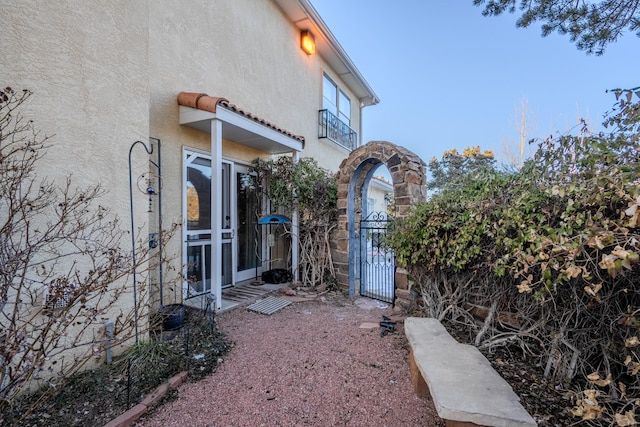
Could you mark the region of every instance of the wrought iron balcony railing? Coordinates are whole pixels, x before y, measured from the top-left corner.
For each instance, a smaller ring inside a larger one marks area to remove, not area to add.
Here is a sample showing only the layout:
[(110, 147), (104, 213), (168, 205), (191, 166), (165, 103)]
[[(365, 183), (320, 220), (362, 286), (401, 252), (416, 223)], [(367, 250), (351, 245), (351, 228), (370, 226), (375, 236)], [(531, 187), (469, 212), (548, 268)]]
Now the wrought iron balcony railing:
[(350, 150), (357, 148), (357, 133), (327, 109), (319, 111), (319, 138), (327, 138), (344, 147)]

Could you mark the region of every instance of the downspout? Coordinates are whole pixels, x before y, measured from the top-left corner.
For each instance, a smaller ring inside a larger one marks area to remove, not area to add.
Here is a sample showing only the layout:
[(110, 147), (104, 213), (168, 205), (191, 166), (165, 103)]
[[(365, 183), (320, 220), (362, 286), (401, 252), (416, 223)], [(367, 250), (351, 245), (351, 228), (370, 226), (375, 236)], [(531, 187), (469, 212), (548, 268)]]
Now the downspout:
[(107, 319), (104, 324), (105, 324), (106, 340), (107, 338), (106, 349), (106, 363), (111, 366), (112, 362), (112, 350), (115, 326), (112, 320)]
[(363, 138), (362, 129), (363, 131), (363, 110), (365, 106), (363, 102), (361, 100), (359, 107), (359, 127), (358, 131), (359, 135), (359, 145), (357, 146), (361, 146), (364, 145)]

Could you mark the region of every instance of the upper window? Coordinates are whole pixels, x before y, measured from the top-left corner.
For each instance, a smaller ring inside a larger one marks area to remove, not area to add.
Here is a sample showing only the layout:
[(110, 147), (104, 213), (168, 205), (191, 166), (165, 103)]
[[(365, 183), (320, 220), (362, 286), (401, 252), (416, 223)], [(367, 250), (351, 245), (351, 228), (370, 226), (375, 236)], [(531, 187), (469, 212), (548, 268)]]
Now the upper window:
[(355, 149), (358, 143), (357, 138), (357, 134), (351, 127), (351, 105), (350, 100), (346, 94), (325, 74), (323, 74), (323, 101), (322, 110), (319, 111), (319, 138), (327, 138), (344, 147), (350, 150)]
[(350, 100), (344, 92), (338, 88), (336, 84), (325, 74), (323, 74), (323, 109), (327, 110), (336, 116), (347, 125), (351, 125), (351, 107)]
[(349, 99), (340, 89), (338, 99), (338, 117), (344, 122), (348, 125), (351, 125), (350, 121), (351, 111), (351, 105)]

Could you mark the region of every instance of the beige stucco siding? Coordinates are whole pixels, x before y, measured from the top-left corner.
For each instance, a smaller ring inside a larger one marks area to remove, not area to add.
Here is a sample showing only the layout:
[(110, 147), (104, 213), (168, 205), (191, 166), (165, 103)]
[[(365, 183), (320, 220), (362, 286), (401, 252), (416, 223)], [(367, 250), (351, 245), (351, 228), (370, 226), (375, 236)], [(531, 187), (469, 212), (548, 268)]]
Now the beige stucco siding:
[(242, 163), (249, 164), (258, 157), (263, 158), (269, 155), (263, 151), (257, 150), (253, 148), (240, 144), (236, 142), (227, 140), (223, 140), (223, 150), (224, 156), (237, 162)]
[[(385, 198), (388, 194), (393, 198), (393, 188), (392, 184), (382, 181), (381, 181), (374, 177), (372, 177), (368, 187), (367, 198), (372, 199), (373, 203), (369, 208), (367, 214), (382, 212), (387, 213), (387, 203)], [(367, 203), (369, 203), (368, 199)]]
[(183, 0), (150, 2), (150, 67), (153, 72), (150, 77), (151, 99), (151, 134), (164, 140), (171, 140), (176, 145), (189, 143), (189, 136), (179, 129), (176, 98), (179, 91), (203, 92), (213, 96), (221, 96), (253, 114), (293, 133), (305, 136), (306, 142), (302, 157), (316, 157), (322, 167), (335, 171), (348, 152), (331, 141), (318, 139), (317, 114), (322, 105), (322, 70), (326, 70), (351, 98), (353, 122), (352, 126), (357, 132), (359, 127), (359, 102), (337, 75), (333, 73), (319, 55), (307, 56), (299, 47), (299, 31), (273, 2), (252, 0), (208, 0), (190, 1), (187, 8)]
[(231, 2), (223, 0), (189, 1), (190, 8), (184, 7), (184, 0), (151, 2), (151, 24), (150, 66), (158, 72), (151, 76), (151, 130), (164, 135), (178, 136), (175, 128), (178, 121), (177, 94), (181, 91), (204, 92), (213, 96), (222, 96), (255, 115), (295, 133), (306, 134), (308, 118), (302, 117), (309, 105), (317, 105), (319, 82), (300, 70), (308, 69), (313, 73), (309, 59), (297, 46), (298, 33), (271, 1), (239, 0)]
[[(148, 84), (144, 76), (148, 73), (147, 52), (147, 9), (144, 2), (119, 1), (100, 4), (59, 1), (22, 1), (4, 3), (0, 10), (0, 17), (2, 24), (0, 73), (3, 85), (10, 85), (17, 89), (31, 89), (34, 94), (27, 108), (43, 133), (56, 136), (52, 139), (47, 162), (56, 173), (74, 174), (79, 182), (87, 184), (103, 181), (115, 186), (113, 193), (120, 195), (120, 185), (127, 186), (127, 151), (122, 148), (137, 139), (146, 139), (148, 135)], [(117, 197), (113, 201), (117, 205), (126, 202)]]
[[(102, 185), (106, 193), (99, 201), (122, 218), (124, 227), (129, 228), (128, 149), (135, 140), (147, 141), (149, 125), (148, 120), (148, 3), (117, 0), (106, 2), (35, 1), (17, 0), (0, 5), (0, 85), (12, 87), (17, 90), (28, 89), (34, 93), (21, 111), (26, 118), (34, 120), (36, 129), (51, 137), (47, 154), (37, 170), (40, 177), (56, 178), (60, 182), (68, 175), (76, 186)], [(147, 221), (146, 207), (143, 202), (137, 210), (136, 221), (141, 226)], [(134, 156), (134, 169), (141, 170), (147, 167), (146, 156)], [(131, 311), (132, 298), (125, 298), (118, 309)], [(124, 241), (122, 246), (129, 250), (130, 242)]]
[[(299, 48), (299, 31), (274, 2), (265, 0), (197, 0), (186, 2), (182, 0), (164, 0), (149, 3), (150, 135), (161, 139), (163, 149), (163, 219), (165, 223), (181, 223), (183, 182), (182, 170), (183, 148), (190, 148), (207, 151), (211, 149), (210, 134), (180, 125), (177, 96), (180, 91), (205, 93), (209, 95), (223, 97), (244, 110), (294, 134), (303, 135), (306, 141), (301, 157), (315, 157), (322, 167), (335, 171), (349, 152), (331, 141), (318, 139), (318, 111), (322, 105), (322, 74), (325, 69), (350, 97), (355, 112), (354, 121), (357, 130), (359, 103), (337, 75), (333, 73), (319, 55), (308, 56)], [(223, 141), (222, 157), (246, 163), (266, 154), (230, 141)], [(181, 253), (181, 242), (175, 240), (166, 247), (169, 252)]]
[[(349, 151), (328, 140), (318, 140), (318, 112), (322, 107), (322, 73), (326, 71), (351, 100), (353, 129), (360, 130), (359, 100), (319, 54), (308, 56), (299, 47), (300, 30), (273, 0), (116, 0), (105, 2), (75, 2), (59, 0), (17, 0), (0, 5), (0, 85), (33, 91), (33, 95), (22, 111), (46, 135), (52, 136), (47, 156), (37, 173), (62, 181), (68, 175), (79, 186), (102, 185), (106, 192), (100, 202), (121, 218), (126, 229), (129, 225), (129, 181), (128, 154), (132, 143), (154, 137), (162, 140), (162, 210), (164, 227), (182, 223), (183, 155), (185, 148), (207, 151), (211, 150), (211, 134), (179, 124), (178, 92), (185, 91), (224, 97), (243, 110), (295, 135), (304, 135), (305, 145), (300, 157), (314, 157), (323, 168), (336, 171)], [(153, 229), (157, 208), (148, 214), (148, 197), (134, 186), (134, 220), (139, 239), (144, 243)], [(225, 139), (222, 144), (222, 157), (247, 164), (266, 152)], [(165, 270), (165, 284), (174, 279), (181, 281), (182, 263), (182, 237), (179, 231), (165, 248), (174, 268)], [(140, 145), (133, 152), (133, 183), (149, 170), (149, 158)], [(131, 312), (133, 298), (125, 298), (117, 309)], [(128, 250), (131, 242), (125, 241), (122, 246)]]

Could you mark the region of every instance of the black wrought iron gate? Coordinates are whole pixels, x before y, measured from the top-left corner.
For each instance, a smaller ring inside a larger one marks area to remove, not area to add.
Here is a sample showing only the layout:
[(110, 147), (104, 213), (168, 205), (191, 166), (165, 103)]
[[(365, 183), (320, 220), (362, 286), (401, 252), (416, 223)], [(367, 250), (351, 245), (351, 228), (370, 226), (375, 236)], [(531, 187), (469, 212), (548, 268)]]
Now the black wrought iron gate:
[(389, 225), (394, 219), (385, 212), (373, 212), (360, 221), (360, 295), (392, 303), (395, 297), (395, 261), (393, 252), (384, 243), (384, 236)]

